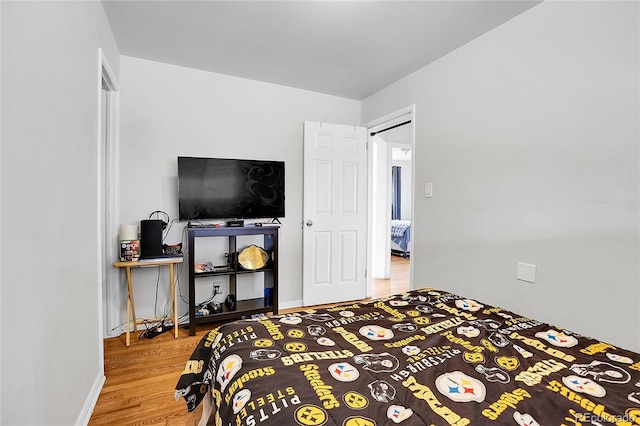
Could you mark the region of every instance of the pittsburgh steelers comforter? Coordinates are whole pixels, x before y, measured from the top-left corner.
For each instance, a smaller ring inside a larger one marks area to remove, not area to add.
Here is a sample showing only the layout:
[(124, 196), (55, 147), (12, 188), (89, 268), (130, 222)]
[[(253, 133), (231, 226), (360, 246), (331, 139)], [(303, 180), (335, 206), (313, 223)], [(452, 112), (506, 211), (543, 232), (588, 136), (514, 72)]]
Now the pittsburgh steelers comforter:
[(606, 343), (449, 293), (432, 289), (421, 289), (368, 302), (232, 322), (210, 331), (198, 344), (177, 383), (176, 398), (184, 397), (189, 411), (194, 410), (205, 396), (212, 398), (214, 411), (208, 424), (229, 425), (345, 425), (562, 425), (640, 425), (640, 355)]

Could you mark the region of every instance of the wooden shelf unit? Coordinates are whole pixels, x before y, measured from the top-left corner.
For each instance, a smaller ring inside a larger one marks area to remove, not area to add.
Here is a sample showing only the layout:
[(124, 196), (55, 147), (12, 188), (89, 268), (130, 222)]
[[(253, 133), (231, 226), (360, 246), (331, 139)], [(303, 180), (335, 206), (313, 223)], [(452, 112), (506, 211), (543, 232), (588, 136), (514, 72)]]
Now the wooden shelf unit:
[[(188, 227), (188, 262), (189, 284), (189, 332), (191, 336), (195, 335), (196, 324), (236, 319), (256, 314), (269, 312), (278, 313), (278, 236), (279, 226), (275, 225), (209, 228), (197, 227)], [(230, 311), (223, 302), (223, 312), (202, 316), (196, 316), (195, 286), (198, 278), (213, 276), (229, 276), (229, 293), (236, 295), (236, 307)], [(196, 238), (226, 237), (228, 241), (229, 265), (217, 266), (215, 271), (195, 273), (194, 269), (196, 256), (195, 249)], [(238, 265), (237, 258), (234, 254), (238, 252), (237, 237), (242, 236), (258, 236), (263, 235), (263, 248), (269, 256), (270, 260), (265, 267), (255, 270), (246, 270)], [(272, 288), (272, 299), (270, 304), (264, 297), (250, 299), (238, 300), (237, 277), (240, 275), (261, 273), (264, 277), (264, 288)]]

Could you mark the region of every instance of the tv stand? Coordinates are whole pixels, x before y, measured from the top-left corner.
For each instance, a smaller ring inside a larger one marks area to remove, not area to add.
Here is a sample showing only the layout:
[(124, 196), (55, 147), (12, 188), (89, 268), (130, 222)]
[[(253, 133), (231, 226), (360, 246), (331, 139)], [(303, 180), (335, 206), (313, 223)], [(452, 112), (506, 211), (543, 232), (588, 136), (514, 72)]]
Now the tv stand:
[[(188, 227), (188, 266), (189, 288), (189, 335), (195, 335), (196, 324), (207, 323), (240, 318), (268, 312), (278, 313), (278, 237), (279, 225), (266, 225), (258, 227), (241, 227), (225, 226), (208, 228), (196, 227)], [(228, 276), (229, 284), (229, 293), (234, 295), (233, 303), (224, 304), (222, 311), (204, 316), (196, 316), (196, 298), (195, 289), (197, 278), (212, 276)], [(226, 239), (230, 262), (222, 267), (215, 267), (214, 271), (202, 272), (195, 272), (196, 247), (196, 238), (221, 237)], [(238, 246), (238, 237), (263, 235), (262, 249), (268, 254), (269, 260), (264, 267), (254, 270), (245, 269), (239, 264), (237, 253), (243, 248)], [(250, 299), (242, 299), (242, 286), (238, 284), (239, 278), (248, 274), (263, 274), (264, 292), (265, 297)]]
[(269, 223), (274, 224), (274, 223), (281, 224), (280, 220), (276, 217), (274, 218), (272, 218), (269, 222)]

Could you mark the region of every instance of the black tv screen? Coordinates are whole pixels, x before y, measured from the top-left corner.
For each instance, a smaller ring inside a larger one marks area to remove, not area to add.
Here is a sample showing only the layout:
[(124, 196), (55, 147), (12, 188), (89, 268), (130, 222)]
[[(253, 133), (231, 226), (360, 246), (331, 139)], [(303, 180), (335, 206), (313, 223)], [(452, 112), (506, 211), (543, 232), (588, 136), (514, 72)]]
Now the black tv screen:
[(284, 179), (285, 175), (284, 162), (256, 160), (190, 157), (178, 157), (178, 184), (179, 220), (231, 219), (238, 218), (280, 218), (285, 216), (284, 198)]

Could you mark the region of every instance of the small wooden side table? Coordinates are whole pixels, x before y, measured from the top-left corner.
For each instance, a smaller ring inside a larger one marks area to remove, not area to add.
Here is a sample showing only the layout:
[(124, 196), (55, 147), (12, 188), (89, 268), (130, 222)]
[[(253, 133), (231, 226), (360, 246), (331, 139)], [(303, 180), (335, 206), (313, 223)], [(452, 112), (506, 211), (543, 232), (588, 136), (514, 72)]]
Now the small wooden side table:
[(118, 261), (114, 263), (114, 267), (126, 269), (128, 295), (127, 302), (127, 316), (126, 339), (126, 346), (130, 346), (130, 328), (131, 316), (133, 320), (133, 331), (137, 331), (138, 320), (136, 318), (132, 282), (131, 269), (139, 267), (161, 266), (168, 265), (170, 274), (170, 288), (172, 300), (173, 319), (174, 327), (174, 335), (177, 340), (178, 336), (178, 329), (177, 306), (175, 291), (175, 274), (174, 265), (184, 262), (182, 257), (171, 257), (165, 258), (151, 259), (139, 261)]

